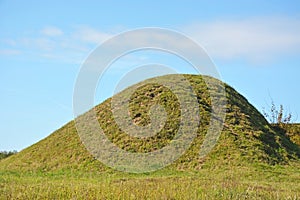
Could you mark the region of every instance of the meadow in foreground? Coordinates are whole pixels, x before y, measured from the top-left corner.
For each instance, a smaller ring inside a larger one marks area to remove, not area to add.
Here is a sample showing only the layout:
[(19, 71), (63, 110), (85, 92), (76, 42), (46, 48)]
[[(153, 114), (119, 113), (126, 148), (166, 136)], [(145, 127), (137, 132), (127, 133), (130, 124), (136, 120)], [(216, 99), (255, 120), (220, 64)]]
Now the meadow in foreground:
[(85, 173), (66, 171), (51, 173), (6, 172), (2, 170), (0, 178), (0, 199), (289, 199), (293, 200), (300, 199), (300, 193), (299, 170), (296, 166), (292, 167), (275, 166), (271, 167), (261, 165), (256, 168), (250, 168), (240, 167), (219, 169), (213, 170), (203, 169), (196, 172), (185, 172), (162, 170), (154, 173), (144, 174), (102, 173)]

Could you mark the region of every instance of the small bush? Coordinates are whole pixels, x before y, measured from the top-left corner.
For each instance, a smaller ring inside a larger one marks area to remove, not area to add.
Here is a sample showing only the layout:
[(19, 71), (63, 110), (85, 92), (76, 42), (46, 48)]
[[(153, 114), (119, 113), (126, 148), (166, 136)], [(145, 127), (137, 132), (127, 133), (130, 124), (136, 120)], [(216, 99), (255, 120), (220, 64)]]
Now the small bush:
[(270, 110), (268, 111), (265, 110), (265, 108), (263, 108), (263, 114), (266, 119), (274, 126), (282, 128), (286, 128), (286, 126), (292, 122), (292, 114), (289, 112), (285, 112), (283, 105), (280, 105), (279, 108), (275, 105), (274, 101), (272, 99)]
[(17, 153), (17, 151), (13, 150), (15, 151), (0, 151), (0, 160), (8, 157)]

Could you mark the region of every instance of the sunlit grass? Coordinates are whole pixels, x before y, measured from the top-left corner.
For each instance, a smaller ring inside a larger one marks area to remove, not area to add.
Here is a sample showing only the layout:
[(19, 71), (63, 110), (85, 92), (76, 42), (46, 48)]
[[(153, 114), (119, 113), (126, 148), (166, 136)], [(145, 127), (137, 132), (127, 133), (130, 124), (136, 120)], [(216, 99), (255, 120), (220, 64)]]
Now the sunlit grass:
[(0, 185), (0, 199), (299, 199), (300, 195), (299, 170), (295, 167), (291, 167), (285, 168), (280, 166), (276, 167), (262, 167), (259, 171), (252, 169), (242, 167), (238, 168), (226, 168), (214, 171), (208, 170), (201, 170), (197, 172), (178, 172), (165, 170), (149, 174), (99, 173), (85, 173), (67, 171), (58, 173), (23, 173), (1, 172)]
[[(300, 163), (299, 132), (299, 125), (291, 126), (287, 132), (275, 130), (253, 106), (242, 96), (230, 86), (225, 85), (227, 98), (226, 117), (223, 130), (217, 143), (205, 158), (199, 158), (199, 152), (210, 121), (211, 106), (207, 88), (200, 76), (186, 75), (195, 90), (199, 104), (201, 120), (197, 135), (190, 147), (180, 158), (170, 165), (158, 172), (139, 174), (130, 174), (117, 172), (107, 167), (89, 153), (79, 138), (73, 121), (68, 123), (43, 140), (20, 152), (7, 158), (0, 160), (0, 200), (5, 199), (294, 199), (300, 199)], [(130, 152), (150, 152), (168, 145), (173, 138), (178, 126), (179, 113), (175, 97), (165, 88), (156, 85), (153, 90), (151, 84), (142, 87), (133, 94), (130, 106), (132, 116), (137, 124), (148, 124), (150, 119), (148, 114), (149, 106), (158, 103), (162, 104), (170, 116), (162, 130), (154, 136), (145, 140), (132, 137), (120, 130), (114, 120), (111, 110), (110, 99), (95, 107), (99, 123), (108, 138), (120, 148)], [(130, 93), (126, 90), (119, 94), (121, 99)], [(215, 80), (217, 85), (222, 83)]]

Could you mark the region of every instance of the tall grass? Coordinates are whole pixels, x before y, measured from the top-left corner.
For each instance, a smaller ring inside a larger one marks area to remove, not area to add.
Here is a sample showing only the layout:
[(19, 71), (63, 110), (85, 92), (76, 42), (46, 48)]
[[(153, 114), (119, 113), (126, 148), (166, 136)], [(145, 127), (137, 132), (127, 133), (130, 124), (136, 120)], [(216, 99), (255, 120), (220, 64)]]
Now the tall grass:
[(201, 170), (197, 172), (187, 172), (163, 171), (155, 173), (138, 175), (117, 173), (108, 174), (102, 173), (73, 173), (69, 172), (61, 173), (23, 173), (1, 172), (0, 185), (0, 199), (273, 199), (300, 199), (299, 169), (295, 168), (272, 167), (257, 171), (249, 168), (239, 168), (225, 169), (213, 171), (207, 170)]

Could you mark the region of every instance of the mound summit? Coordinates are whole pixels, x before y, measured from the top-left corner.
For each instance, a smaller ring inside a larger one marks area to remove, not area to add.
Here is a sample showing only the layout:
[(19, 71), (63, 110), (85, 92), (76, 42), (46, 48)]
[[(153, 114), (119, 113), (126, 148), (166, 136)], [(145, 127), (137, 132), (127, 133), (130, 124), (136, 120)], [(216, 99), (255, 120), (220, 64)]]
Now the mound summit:
[[(183, 75), (190, 83), (197, 97), (201, 118), (196, 137), (193, 141), (189, 149), (177, 160), (172, 164), (168, 166), (169, 169), (180, 170), (198, 170), (201, 168), (210, 168), (227, 165), (244, 166), (244, 165), (251, 166), (256, 163), (259, 164), (273, 165), (278, 164), (283, 165), (300, 161), (300, 147), (291, 141), (288, 135), (283, 131), (274, 130), (262, 115), (240, 94), (230, 86), (212, 78), (216, 85), (224, 84), (226, 92), (227, 101), (226, 108), (226, 116), (223, 129), (216, 145), (210, 153), (204, 158), (199, 158), (199, 150), (202, 144), (209, 125), (211, 106), (211, 101), (207, 86), (202, 76), (198, 75)], [(155, 84), (148, 84), (138, 83), (142, 85), (135, 91), (131, 97), (130, 106), (130, 114), (134, 123), (143, 126), (149, 124), (150, 118), (148, 114), (150, 107), (156, 103), (160, 103), (165, 109), (168, 115), (166, 122), (161, 130), (155, 135), (145, 139), (130, 136), (119, 129), (113, 117), (111, 109), (111, 98), (98, 105), (93, 108), (97, 114), (97, 118), (101, 127), (110, 141), (117, 145), (118, 147), (130, 152), (140, 152), (142, 153), (154, 151), (168, 145), (172, 140), (179, 126), (180, 106), (176, 97), (172, 92), (165, 87)], [(106, 171), (111, 170), (92, 156), (82, 143), (77, 133), (74, 121), (71, 121), (44, 139), (35, 144), (8, 158), (0, 161), (0, 170), (40, 171), (78, 170), (89, 171)], [(166, 75), (158, 78), (172, 80), (176, 75)], [(117, 94), (119, 99), (123, 95), (127, 95), (128, 88)]]

